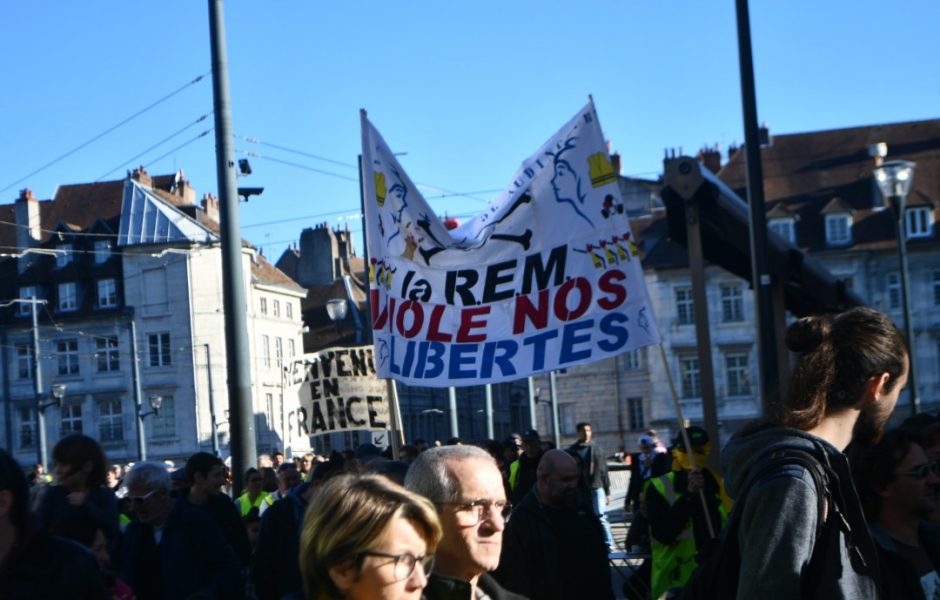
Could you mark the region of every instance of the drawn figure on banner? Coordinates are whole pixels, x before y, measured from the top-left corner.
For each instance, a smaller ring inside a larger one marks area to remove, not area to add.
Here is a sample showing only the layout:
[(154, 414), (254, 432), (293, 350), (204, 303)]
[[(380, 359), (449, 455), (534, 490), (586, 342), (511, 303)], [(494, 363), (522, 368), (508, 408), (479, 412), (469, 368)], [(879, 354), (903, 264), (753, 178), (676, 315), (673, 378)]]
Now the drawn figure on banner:
[[(407, 189), (398, 173), (394, 169), (390, 172), (396, 181), (388, 189), (385, 173), (378, 171), (374, 172), (376, 200), (379, 210), (378, 218), (379, 230), (387, 247), (401, 232), (400, 226), (403, 214), (408, 205), (407, 196)], [(390, 217), (391, 223), (387, 223), (383, 216), (384, 212)]]
[(488, 221), (473, 238), (465, 237), (457, 243), (457, 247), (462, 250), (471, 250), (483, 247), (490, 239), (513, 242), (522, 246), (525, 251), (529, 249), (533, 232), (528, 227), (522, 234), (496, 233), (497, 226), (502, 224), (519, 209), (525, 205), (531, 206), (532, 198), (529, 190), (525, 190), (509, 205), (507, 209), (497, 216), (500, 207), (493, 206), (482, 216), (483, 220)]
[(557, 202), (569, 204), (581, 218), (585, 220), (593, 228), (593, 222), (582, 211), (580, 207), (584, 205), (587, 196), (582, 190), (582, 177), (564, 155), (576, 147), (575, 143), (576, 137), (572, 137), (565, 140), (563, 147), (553, 155), (554, 163), (553, 167), (554, 175), (551, 179), (551, 183)]

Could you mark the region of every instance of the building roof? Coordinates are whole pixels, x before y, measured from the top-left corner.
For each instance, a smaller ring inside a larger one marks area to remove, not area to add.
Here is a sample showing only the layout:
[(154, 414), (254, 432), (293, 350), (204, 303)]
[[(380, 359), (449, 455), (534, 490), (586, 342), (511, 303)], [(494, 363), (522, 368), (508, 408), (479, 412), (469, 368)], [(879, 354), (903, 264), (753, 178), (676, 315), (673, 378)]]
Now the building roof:
[[(886, 142), (888, 150), (887, 160), (907, 160), (916, 162), (915, 177), (907, 205), (937, 207), (940, 202), (940, 119), (865, 126), (773, 136), (772, 144), (761, 148), (765, 200), (769, 210), (775, 211), (780, 204), (783, 210), (797, 216), (797, 245), (812, 251), (827, 249), (823, 214), (835, 212), (852, 212), (853, 218), (851, 249), (886, 249), (896, 246), (892, 212), (873, 208), (873, 201), (879, 193), (872, 177), (875, 160), (869, 153), (870, 146)], [(742, 147), (730, 156), (728, 163), (718, 172), (719, 177), (742, 197), (746, 199), (746, 156)], [(933, 237), (910, 240), (910, 245), (937, 244), (936, 224)]]

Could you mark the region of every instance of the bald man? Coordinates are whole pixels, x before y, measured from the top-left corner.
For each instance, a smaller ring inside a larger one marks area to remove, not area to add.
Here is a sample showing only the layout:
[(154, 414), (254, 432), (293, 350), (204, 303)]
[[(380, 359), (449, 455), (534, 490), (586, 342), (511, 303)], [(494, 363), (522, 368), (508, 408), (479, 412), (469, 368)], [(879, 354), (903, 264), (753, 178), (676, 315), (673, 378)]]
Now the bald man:
[(574, 458), (564, 450), (549, 450), (538, 465), (536, 485), (514, 510), (505, 530), (499, 566), (494, 575), (507, 589), (535, 600), (561, 600), (573, 598), (613, 600), (606, 544), (602, 527), (590, 506), (582, 506), (579, 485), (581, 479), (579, 466)]

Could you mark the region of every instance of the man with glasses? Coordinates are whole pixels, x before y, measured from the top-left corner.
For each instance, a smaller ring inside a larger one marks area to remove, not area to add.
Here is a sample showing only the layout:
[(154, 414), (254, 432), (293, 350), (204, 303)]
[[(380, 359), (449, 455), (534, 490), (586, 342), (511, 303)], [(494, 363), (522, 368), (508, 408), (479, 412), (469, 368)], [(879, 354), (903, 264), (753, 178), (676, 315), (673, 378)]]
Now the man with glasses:
[(430, 449), (419, 455), (409, 469), (405, 482), (407, 488), (428, 498), (435, 504), (441, 521), (443, 536), (436, 550), (435, 563), (425, 593), (428, 600), (474, 600), (478, 599), (511, 600), (522, 598), (503, 589), (488, 573), (496, 568), (499, 562), (503, 532), (511, 506), (506, 499), (501, 475), (493, 456), (476, 446), (457, 445)]
[(170, 494), (170, 477), (164, 464), (156, 462), (141, 462), (135, 464), (128, 474), (126, 480), (129, 500), (137, 519), (129, 524), (122, 540), (119, 563), (122, 577), (134, 590), (139, 600), (154, 598), (187, 598), (195, 596), (214, 598), (240, 598), (244, 596), (244, 586), (237, 557), (224, 538), (222, 532), (208, 515), (174, 499)]
[(536, 486), (515, 509), (505, 532), (500, 564), (495, 576), (508, 589), (537, 600), (564, 600), (574, 598), (589, 598), (593, 600), (612, 600), (611, 581), (606, 545), (600, 521), (595, 517), (590, 507), (582, 504), (579, 488), (581, 473), (576, 459), (566, 451), (556, 449), (546, 452), (538, 467)]
[(878, 547), (884, 598), (937, 598), (940, 594), (940, 528), (927, 520), (931, 512), (938, 508), (932, 498), (931, 489), (940, 483), (939, 464), (929, 458), (912, 431), (901, 429), (887, 432), (878, 444), (858, 451), (852, 458), (853, 474), (873, 538)]

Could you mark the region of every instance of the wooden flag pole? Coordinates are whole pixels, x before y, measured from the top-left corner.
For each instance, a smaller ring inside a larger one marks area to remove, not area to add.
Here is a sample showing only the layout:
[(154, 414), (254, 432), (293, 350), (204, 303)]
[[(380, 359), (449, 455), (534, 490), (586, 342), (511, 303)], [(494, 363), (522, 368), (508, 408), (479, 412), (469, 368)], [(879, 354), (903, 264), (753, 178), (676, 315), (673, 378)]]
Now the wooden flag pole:
[[(698, 470), (696, 465), (691, 443), (687, 433), (680, 403), (663, 345), (661, 342), (658, 346), (662, 363), (670, 389), (672, 399), (682, 438), (690, 464), (692, 471)], [(702, 505), (710, 538), (714, 539), (717, 535), (709, 513), (704, 491), (704, 489), (700, 489), (699, 494)]]

